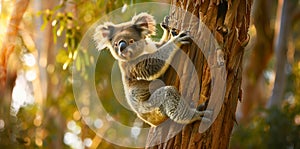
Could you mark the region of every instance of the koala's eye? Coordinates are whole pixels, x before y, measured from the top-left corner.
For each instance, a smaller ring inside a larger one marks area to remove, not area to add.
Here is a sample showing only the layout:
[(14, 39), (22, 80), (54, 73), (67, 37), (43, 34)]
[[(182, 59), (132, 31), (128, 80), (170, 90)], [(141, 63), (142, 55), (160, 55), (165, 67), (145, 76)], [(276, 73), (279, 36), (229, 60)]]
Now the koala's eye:
[(114, 46), (116, 46), (117, 48), (118, 44), (117, 41), (116, 43), (115, 41)]
[(134, 41), (135, 40), (131, 39), (129, 41), (130, 44), (134, 43)]
[(126, 42), (123, 40), (122, 39), (119, 43), (119, 48), (120, 52), (124, 51), (124, 48), (125, 50), (127, 46), (128, 46)]

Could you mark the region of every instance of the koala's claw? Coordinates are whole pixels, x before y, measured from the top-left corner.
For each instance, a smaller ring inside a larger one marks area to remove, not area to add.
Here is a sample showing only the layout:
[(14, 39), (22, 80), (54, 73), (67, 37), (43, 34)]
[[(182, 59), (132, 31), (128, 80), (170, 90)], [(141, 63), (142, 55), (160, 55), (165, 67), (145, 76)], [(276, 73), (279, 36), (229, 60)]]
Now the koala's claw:
[(177, 36), (182, 37), (188, 36), (187, 35), (187, 33), (183, 32), (184, 33), (181, 33)]
[(203, 122), (208, 124), (211, 123), (212, 120), (208, 118), (203, 117), (201, 120)]
[(178, 36), (181, 37), (179, 38), (190, 37), (190, 31), (183, 31), (178, 34)]
[(206, 107), (205, 103), (202, 103), (204, 104), (199, 104), (201, 105), (197, 106), (196, 110), (199, 111), (204, 111)]
[(211, 122), (212, 121), (213, 111), (209, 110), (204, 110), (206, 111), (199, 111), (201, 114), (202, 112), (202, 114), (200, 118), (202, 121), (207, 122)]
[(196, 111), (195, 115), (197, 120), (200, 120), (206, 123), (210, 123), (212, 121), (213, 111), (209, 110), (206, 110), (202, 111)]
[(190, 32), (188, 31), (182, 31), (184, 32), (180, 32), (175, 38), (176, 38), (175, 41), (176, 43), (177, 41), (179, 46), (180, 46), (184, 44), (189, 44), (191, 40)]
[(179, 37), (190, 36), (190, 31), (183, 31), (185, 32), (181, 32), (179, 35)]
[(171, 33), (173, 37), (177, 36), (178, 35), (178, 31), (174, 28), (172, 28)]
[(204, 112), (204, 116), (207, 118), (211, 119), (213, 115), (213, 111), (211, 110), (204, 110), (206, 111), (202, 111)]

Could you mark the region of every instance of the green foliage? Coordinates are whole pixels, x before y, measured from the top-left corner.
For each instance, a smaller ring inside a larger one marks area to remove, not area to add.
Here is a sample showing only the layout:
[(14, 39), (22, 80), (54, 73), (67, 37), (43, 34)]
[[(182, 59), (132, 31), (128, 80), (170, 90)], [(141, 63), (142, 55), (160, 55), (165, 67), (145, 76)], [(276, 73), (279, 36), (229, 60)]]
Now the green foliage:
[(287, 93), (293, 91), (293, 94), (287, 94), (288, 96), (281, 108), (274, 107), (269, 109), (259, 109), (256, 113), (254, 119), (246, 126), (238, 125), (234, 131), (231, 142), (231, 148), (260, 148), (264, 149), (273, 148), (278, 148), (282, 149), (289, 148), (293, 148), (297, 149), (300, 148), (300, 92), (300, 68), (296, 63), (293, 68), (293, 74), (289, 75), (289, 79), (288, 83), (290, 87), (287, 88)]
[[(113, 10), (136, 1), (116, 0), (118, 1), (110, 0), (106, 1), (98, 0), (62, 0), (59, 4), (52, 9), (48, 9), (38, 12), (37, 16), (42, 18), (43, 22), (40, 30), (45, 30), (50, 27), (56, 51), (55, 63), (48, 65), (48, 75), (49, 79), (48, 90), (48, 94), (44, 103), (35, 111), (26, 108), (20, 115), (25, 118), (18, 119), (22, 124), (31, 125), (22, 131), (24, 135), (20, 135), (21, 141), (27, 140), (31, 143), (24, 142), (22, 144), (28, 147), (34, 147), (51, 148), (59, 146), (65, 148), (71, 147), (75, 144), (65, 144), (64, 139), (66, 134), (75, 134), (79, 139), (77, 143), (86, 139), (92, 140), (97, 138), (96, 134), (87, 126), (79, 114), (80, 109), (77, 109), (73, 94), (72, 83), (72, 70), (76, 69), (84, 80), (88, 80), (92, 76), (91, 65), (96, 65), (95, 80), (95, 85), (102, 103), (109, 114), (115, 119), (126, 125), (132, 125), (136, 117), (133, 113), (125, 108), (115, 99), (114, 94), (111, 90), (111, 75), (106, 71), (112, 71), (107, 69), (113, 65), (114, 61), (108, 52), (102, 52), (98, 61), (95, 56), (96, 54), (95, 45), (87, 47), (78, 47), (84, 35), (88, 30), (99, 18)], [(95, 143), (93, 147), (104, 148), (112, 148), (112, 145), (102, 140), (100, 144)], [(37, 114), (42, 115), (42, 121), (40, 125), (34, 125), (33, 121), (37, 116)], [(25, 117), (29, 111), (33, 114), (27, 120)], [(116, 130), (107, 129), (106, 135), (108, 135)], [(103, 66), (98, 63), (105, 63), (105, 69)], [(39, 134), (43, 134), (42, 138)], [(76, 126), (73, 126), (75, 122)]]
[(73, 13), (65, 11), (66, 12), (60, 12), (60, 10), (65, 8), (65, 3), (67, 3), (67, 1), (63, 1), (63, 2), (52, 10), (49, 10), (49, 9), (39, 12), (40, 16), (41, 14), (44, 21), (42, 27), (41, 25), (41, 29), (45, 29), (46, 26), (50, 23), (52, 27), (53, 41), (56, 45), (59, 38), (60, 42), (59, 44), (63, 44), (62, 48), (59, 51), (56, 59), (58, 63), (61, 63), (62, 65), (63, 70), (66, 70), (77, 56), (77, 48), (82, 36), (81, 33), (81, 28), (78, 19), (76, 19)]
[(300, 148), (300, 142), (299, 144), (300, 136), (300, 126), (299, 119), (300, 107), (299, 102), (296, 106), (287, 105), (282, 109), (272, 108), (269, 110), (262, 110), (258, 113), (265, 116), (258, 116), (247, 126), (238, 126), (234, 132), (232, 138), (231, 147), (234, 148), (279, 148), (283, 149), (292, 147), (293, 148)]

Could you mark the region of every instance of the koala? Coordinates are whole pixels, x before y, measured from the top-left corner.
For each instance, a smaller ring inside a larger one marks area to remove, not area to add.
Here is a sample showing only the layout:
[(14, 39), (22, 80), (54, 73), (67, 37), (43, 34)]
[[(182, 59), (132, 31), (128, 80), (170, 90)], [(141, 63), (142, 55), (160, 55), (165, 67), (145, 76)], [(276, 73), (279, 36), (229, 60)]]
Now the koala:
[[(126, 22), (119, 24), (115, 24), (107, 22), (102, 25), (97, 26), (95, 30), (94, 37), (98, 51), (108, 47), (112, 55), (118, 62), (121, 73), (126, 98), (128, 103), (134, 112), (144, 121), (152, 126), (157, 126), (169, 118), (174, 121), (181, 124), (188, 124), (198, 120), (204, 120), (209, 121), (211, 120), (203, 115), (210, 115), (212, 111), (201, 111), (196, 108), (191, 108), (187, 102), (180, 95), (177, 89), (173, 86), (165, 86), (159, 87), (152, 91), (150, 90), (151, 83), (163, 75), (167, 69), (175, 54), (183, 44), (189, 44), (191, 39), (189, 31), (183, 31), (178, 34), (173, 30), (170, 35), (170, 30), (167, 25), (169, 18), (165, 18), (164, 23), (160, 24), (164, 31), (164, 35), (159, 42), (154, 42), (149, 38), (156, 33), (156, 22), (153, 16), (147, 13), (141, 13), (132, 17), (131, 21)], [(167, 39), (171, 36), (170, 40)]]

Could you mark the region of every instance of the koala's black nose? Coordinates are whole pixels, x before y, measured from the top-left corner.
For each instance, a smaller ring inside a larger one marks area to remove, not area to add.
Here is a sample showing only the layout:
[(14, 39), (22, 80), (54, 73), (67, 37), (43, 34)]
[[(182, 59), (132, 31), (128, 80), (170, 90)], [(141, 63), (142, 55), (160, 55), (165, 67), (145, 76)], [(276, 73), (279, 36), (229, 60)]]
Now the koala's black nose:
[(121, 53), (127, 46), (127, 43), (123, 40), (122, 39), (119, 43), (119, 49)]

